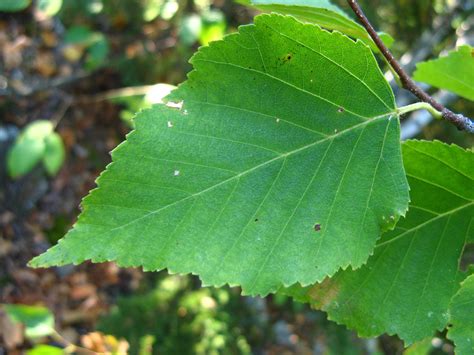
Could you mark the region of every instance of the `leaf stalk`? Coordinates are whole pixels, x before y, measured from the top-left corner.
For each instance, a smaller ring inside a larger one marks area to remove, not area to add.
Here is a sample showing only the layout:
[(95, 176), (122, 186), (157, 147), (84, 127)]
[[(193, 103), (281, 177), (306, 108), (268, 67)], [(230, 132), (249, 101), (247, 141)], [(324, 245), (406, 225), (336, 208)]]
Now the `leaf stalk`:
[(424, 109), (428, 111), (437, 119), (442, 119), (443, 117), (442, 112), (439, 111), (434, 108), (431, 104), (424, 102), (418, 102), (416, 103), (404, 106), (397, 108), (397, 111), (398, 115), (402, 115), (413, 111)]

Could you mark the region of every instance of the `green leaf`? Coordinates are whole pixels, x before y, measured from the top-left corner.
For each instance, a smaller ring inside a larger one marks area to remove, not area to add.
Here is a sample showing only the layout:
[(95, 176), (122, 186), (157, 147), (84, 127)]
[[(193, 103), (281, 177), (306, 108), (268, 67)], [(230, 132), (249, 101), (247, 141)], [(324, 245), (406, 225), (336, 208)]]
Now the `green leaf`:
[(103, 65), (108, 55), (109, 51), (109, 44), (107, 38), (103, 34), (99, 33), (95, 33), (95, 42), (88, 48), (88, 52), (86, 62), (86, 66), (88, 70), (93, 70), (98, 68)]
[(474, 275), (471, 275), (463, 282), (459, 290), (453, 298), (449, 309), (450, 311), (450, 320), (451, 326), (447, 335), (456, 345), (456, 355), (468, 355), (474, 353)]
[(86, 66), (87, 70), (94, 70), (101, 66), (104, 62), (109, 52), (109, 43), (106, 37), (100, 32), (94, 32), (83, 26), (72, 26), (67, 32), (65, 36), (65, 44), (80, 46), (87, 49)]
[(180, 39), (184, 44), (189, 46), (196, 42), (202, 30), (202, 22), (200, 17), (196, 14), (192, 14), (183, 17), (180, 24), (179, 29), (179, 33)]
[(206, 285), (241, 285), (244, 293), (264, 295), (297, 282), (308, 285), (335, 273), (341, 267), (360, 267), (372, 252), (381, 231), (392, 227), (408, 206), (408, 188), (401, 158), (398, 121), (392, 92), (368, 47), (336, 32), (331, 33), (309, 24), (304, 25), (292, 18), (278, 15), (262, 15), (255, 18), (256, 24), (241, 27), (239, 32), (201, 49), (193, 58), (194, 72), (168, 98), (182, 109), (158, 105), (137, 115), (136, 130), (127, 136), (127, 141), (113, 152), (113, 162), (98, 180), (98, 187), (83, 202), (83, 211), (72, 231), (54, 247), (31, 262), (34, 267), (79, 263), (87, 259), (97, 262), (115, 260), (120, 265), (143, 266), (145, 270), (169, 269), (173, 273), (197, 273)]
[[(338, 7), (334, 5), (329, 1), (324, 0), (243, 0), (242, 3), (255, 7), (261, 11), (270, 12), (275, 12), (286, 15), (291, 15), (301, 21), (316, 24), (331, 30), (336, 30), (362, 41), (371, 47), (374, 51), (379, 52), (378, 48), (370, 37), (365, 28), (354, 21), (343, 11)], [(380, 37), (389, 48), (395, 40), (392, 37), (385, 33), (379, 33)]]
[(146, 0), (142, 2), (143, 4), (143, 19), (147, 22), (151, 21), (158, 17), (160, 14), (163, 4), (164, 0)]
[[(466, 243), (474, 236), (474, 153), (453, 145), (449, 146), (440, 142), (409, 141), (403, 144), (403, 157), (411, 191), (410, 208), (406, 218), (400, 220), (395, 229), (385, 234), (378, 244), (373, 255), (365, 266), (356, 271), (346, 270), (311, 288), (306, 288), (306, 300), (311, 302), (315, 307), (326, 311), (331, 319), (355, 329), (363, 336), (374, 336), (384, 333), (397, 334), (408, 344), (421, 340), (446, 326), (449, 318), (448, 306), (465, 274), (459, 270), (459, 261)], [(298, 300), (305, 300), (302, 291), (298, 290)], [(284, 292), (292, 294), (296, 291), (291, 289)]]
[(45, 140), (45, 149), (42, 160), (46, 170), (50, 175), (54, 176), (58, 172), (62, 165), (64, 161), (65, 155), (64, 145), (61, 136), (53, 131)]
[(54, 346), (46, 345), (41, 345), (43, 344), (39, 345), (38, 345), (31, 349), (26, 351), (26, 355), (62, 355), (66, 354), (62, 349)]
[(226, 24), (224, 14), (220, 11), (214, 10), (210, 10), (202, 13), (202, 28), (199, 35), (199, 42), (203, 45), (208, 45), (212, 41), (220, 40), (224, 36), (226, 29)]
[(31, 4), (31, 0), (1, 0), (0, 3), (0, 11), (9, 12), (15, 12), (20, 11), (25, 9)]
[(69, 28), (66, 33), (64, 39), (65, 43), (69, 44), (89, 46), (96, 41), (94, 32), (93, 32), (88, 28), (84, 26), (74, 26)]
[(429, 355), (431, 352), (433, 347), (432, 344), (432, 337), (429, 337), (421, 341), (415, 343), (403, 351), (403, 355)]
[(455, 51), (451, 51), (446, 57), (442, 57), (434, 60), (418, 63), (417, 68), (414, 74), (414, 79), (442, 89), (446, 89), (451, 91), (464, 98), (474, 101), (474, 47), (466, 45), (460, 47)]
[(7, 161), (8, 173), (12, 178), (16, 178), (26, 174), (31, 171), (40, 160), (43, 155), (45, 148), (44, 140), (33, 140), (23, 139), (17, 141), (8, 152)]
[(62, 6), (62, 0), (38, 0), (38, 5), (37, 5), (39, 10), (48, 16), (51, 17), (57, 14), (60, 10)]
[(7, 315), (9, 316), (12, 321), (22, 323), (25, 327), (25, 334), (28, 338), (33, 339), (50, 335), (54, 333), (54, 316), (47, 308), (39, 306), (16, 305), (10, 304), (5, 304), (3, 306)]
[(22, 138), (34, 140), (39, 139), (43, 139), (50, 134), (53, 130), (53, 125), (50, 121), (46, 120), (37, 120), (27, 125), (19, 138)]
[(51, 122), (44, 120), (38, 120), (28, 125), (19, 136), (9, 151), (7, 157), (7, 167), (9, 175), (14, 178), (21, 176), (31, 171), (34, 167), (41, 159), (45, 151), (45, 138), (53, 131), (53, 126)]

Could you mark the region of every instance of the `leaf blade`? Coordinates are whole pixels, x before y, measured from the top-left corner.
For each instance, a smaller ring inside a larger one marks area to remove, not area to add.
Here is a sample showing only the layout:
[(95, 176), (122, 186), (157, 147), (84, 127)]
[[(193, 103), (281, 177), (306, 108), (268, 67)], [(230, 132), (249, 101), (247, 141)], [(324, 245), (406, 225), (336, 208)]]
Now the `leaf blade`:
[[(58, 245), (31, 262), (35, 266), (80, 262), (85, 258), (95, 261), (117, 260), (120, 265), (140, 265), (149, 271), (167, 268), (172, 272), (198, 274), (206, 285), (221, 285), (225, 283), (241, 285), (245, 293), (264, 294), (275, 291), (281, 284), (310, 283), (334, 272), (342, 266), (363, 264), (372, 250), (380, 230), (389, 228), (393, 222), (382, 221), (381, 214), (392, 213), (395, 221), (405, 211), (408, 199), (407, 187), (401, 160), (398, 119), (393, 116), (393, 96), (368, 48), (337, 33), (326, 32), (313, 25), (304, 25), (289, 17), (263, 15), (256, 18), (256, 26), (243, 26), (239, 33), (200, 50), (192, 60), (195, 69), (187, 81), (171, 94), (169, 101), (183, 102), (181, 111), (160, 105), (136, 118), (136, 129), (113, 154), (114, 162), (98, 180), (99, 187), (83, 203), (84, 211), (74, 229)], [(321, 88), (301, 82), (303, 71), (318, 71), (318, 86), (335, 75), (351, 83), (352, 95), (338, 95), (348, 91), (347, 82), (333, 81), (329, 87)], [(363, 69), (343, 59), (340, 45), (346, 52), (363, 54)], [(388, 189), (392, 194), (387, 199), (380, 188), (387, 177), (394, 183)], [(354, 96), (354, 91), (363, 93), (372, 104), (369, 108)], [(360, 200), (356, 207), (346, 196)], [(313, 225), (321, 222), (321, 230), (316, 232)], [(118, 189), (119, 184), (130, 186), (129, 190)], [(298, 34), (298, 41), (288, 37), (293, 33)], [(272, 95), (257, 95), (264, 89)], [(361, 239), (352, 237), (354, 228)], [(85, 240), (95, 241), (92, 249)], [(321, 46), (318, 50), (313, 47), (318, 40)]]
[(6, 304), (3, 305), (6, 314), (10, 317), (12, 321), (23, 324), (25, 327), (25, 334), (29, 339), (34, 339), (48, 336), (55, 333), (54, 324), (54, 316), (47, 308), (40, 306), (32, 306), (17, 304)]
[[(346, 13), (337, 6), (326, 0), (313, 1), (297, 0), (290, 1), (268, 0), (251, 0), (240, 2), (246, 5), (251, 6), (265, 12), (274, 12), (286, 15), (291, 15), (301, 21), (319, 25), (330, 30), (337, 30), (354, 38), (359, 39), (372, 48), (375, 52), (379, 52), (378, 48), (364, 28), (356, 22), (351, 19)], [(383, 32), (378, 34), (389, 48), (395, 40), (388, 34)]]
[(474, 101), (474, 48), (468, 45), (464, 45), (453, 51), (449, 52), (447, 56), (417, 64), (417, 68), (414, 74), (414, 79), (418, 81), (424, 82), (436, 87), (449, 90), (469, 100)]
[(453, 298), (450, 307), (450, 316), (451, 326), (446, 337), (453, 340), (456, 346), (456, 354), (462, 355), (467, 354), (471, 354), (474, 350), (474, 324), (472, 316), (474, 312), (474, 274), (464, 280), (459, 290)]
[[(464, 247), (473, 236), (472, 217), (474, 210), (474, 199), (472, 195), (474, 154), (455, 146), (449, 146), (440, 142), (407, 141), (403, 145), (404, 162), (411, 188), (411, 198), (410, 209), (405, 219), (401, 220), (394, 230), (386, 233), (378, 243), (374, 254), (362, 268), (354, 271), (348, 270), (339, 273), (331, 279), (304, 290), (296, 286), (283, 292), (296, 295), (299, 300), (310, 302), (316, 307), (328, 312), (331, 319), (355, 329), (363, 336), (375, 336), (383, 333), (398, 334), (408, 345), (431, 335), (434, 331), (443, 329), (448, 321), (448, 306), (465, 274), (459, 270), (459, 261)], [(468, 196), (460, 196), (457, 190), (464, 191)]]

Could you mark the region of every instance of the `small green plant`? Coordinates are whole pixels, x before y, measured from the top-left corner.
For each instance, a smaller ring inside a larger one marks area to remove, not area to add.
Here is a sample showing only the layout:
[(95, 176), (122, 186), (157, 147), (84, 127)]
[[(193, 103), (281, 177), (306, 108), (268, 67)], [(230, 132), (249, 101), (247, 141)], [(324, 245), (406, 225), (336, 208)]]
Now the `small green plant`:
[[(459, 355), (474, 352), (474, 326), (464, 315), (474, 313), (473, 275), (459, 268), (465, 246), (474, 241), (474, 152), (436, 141), (400, 141), (400, 115), (418, 109), (427, 109), (437, 118), (446, 120), (467, 132), (474, 133), (473, 121), (444, 107), (417, 86), (392, 56), (387, 45), (371, 26), (356, 1), (347, 1), (364, 26), (360, 26), (328, 1), (305, 2), (254, 0), (251, 5), (277, 13), (259, 15), (254, 24), (240, 27), (239, 31), (200, 49), (191, 60), (194, 69), (183, 83), (166, 98), (166, 102), (136, 115), (135, 129), (112, 154), (113, 162), (97, 180), (98, 188), (82, 201), (83, 211), (74, 227), (57, 245), (30, 262), (35, 268), (73, 263), (115, 261), (122, 266), (141, 266), (146, 271), (166, 269), (173, 273), (196, 273), (207, 286), (240, 286), (244, 295), (264, 295), (281, 292), (327, 312), (330, 319), (356, 330), (362, 337), (396, 333), (408, 346), (431, 336), (437, 330), (448, 328), (448, 337), (455, 342)], [(381, 55), (399, 77), (400, 83), (418, 97), (421, 102), (399, 108), (374, 56)], [(430, 65), (430, 78), (459, 72), (459, 66), (471, 66), (473, 48), (461, 49), (472, 56), (463, 62), (441, 60)], [(443, 81), (432, 81), (468, 97), (473, 81), (459, 79), (445, 85)]]
[[(33, 344), (32, 348), (26, 351), (26, 355), (56, 355), (79, 354), (89, 354), (94, 353), (93, 342), (89, 342), (91, 346), (90, 348), (84, 348), (71, 343), (63, 337), (60, 334), (55, 328), (55, 322), (53, 312), (42, 306), (36, 306), (17, 304), (5, 304), (1, 306), (12, 323), (21, 325), (25, 337)], [(122, 340), (118, 340), (114, 337), (109, 335), (105, 336), (100, 333), (91, 333), (83, 338), (83, 342), (88, 342), (84, 340), (90, 337), (103, 344), (100, 344), (104, 351), (103, 353), (118, 355), (125, 354), (129, 344)], [(43, 344), (49, 337), (57, 346)], [(143, 352), (143, 354), (148, 354), (148, 352)]]
[[(49, 17), (54, 16), (61, 8), (62, 4), (62, 0), (39, 0), (35, 2), (40, 12)], [(7, 12), (15, 12), (24, 10), (31, 5), (32, 1), (30, 0), (0, 0), (0, 11)]]
[(31, 0), (3, 0), (1, 1), (0, 2), (0, 11), (9, 12), (14, 12), (21, 11), (25, 9), (31, 4)]
[(9, 175), (14, 178), (18, 178), (28, 173), (37, 165), (41, 163), (48, 174), (55, 176), (63, 164), (65, 155), (64, 146), (62, 139), (58, 133), (54, 132), (54, 126), (52, 122), (45, 120), (39, 120), (31, 123), (24, 128), (8, 152), (7, 161), (7, 166)]
[(99, 330), (128, 340), (130, 344), (130, 354), (138, 354), (142, 344), (148, 341), (155, 354), (250, 354), (250, 347), (238, 319), (247, 319), (251, 316), (248, 310), (242, 309), (238, 293), (232, 291), (227, 288), (215, 289), (207, 288), (193, 289), (190, 284), (193, 279), (174, 275), (163, 278), (158, 282), (154, 288), (146, 293), (120, 299), (110, 313), (102, 318), (98, 325)]
[(85, 67), (89, 70), (93, 70), (103, 65), (108, 55), (109, 49), (109, 43), (103, 33), (91, 31), (89, 28), (82, 26), (72, 26), (66, 33), (65, 38), (66, 48), (63, 50), (65, 55), (71, 60), (78, 60), (85, 54)]

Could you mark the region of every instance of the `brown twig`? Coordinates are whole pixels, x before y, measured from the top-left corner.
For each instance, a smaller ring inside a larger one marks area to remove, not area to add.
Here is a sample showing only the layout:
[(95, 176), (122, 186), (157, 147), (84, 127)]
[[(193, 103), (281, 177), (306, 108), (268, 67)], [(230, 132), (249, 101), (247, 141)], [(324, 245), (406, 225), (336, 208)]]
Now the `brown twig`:
[(430, 105), (441, 113), (442, 118), (452, 123), (460, 130), (464, 130), (470, 133), (474, 133), (474, 123), (467, 117), (461, 114), (457, 114), (448, 109), (438, 102), (416, 84), (413, 80), (405, 71), (382, 41), (362, 10), (357, 0), (347, 0), (349, 5), (362, 24), (366, 29), (377, 46), (390, 65), (398, 75), (404, 89), (408, 90), (422, 101), (430, 104)]

